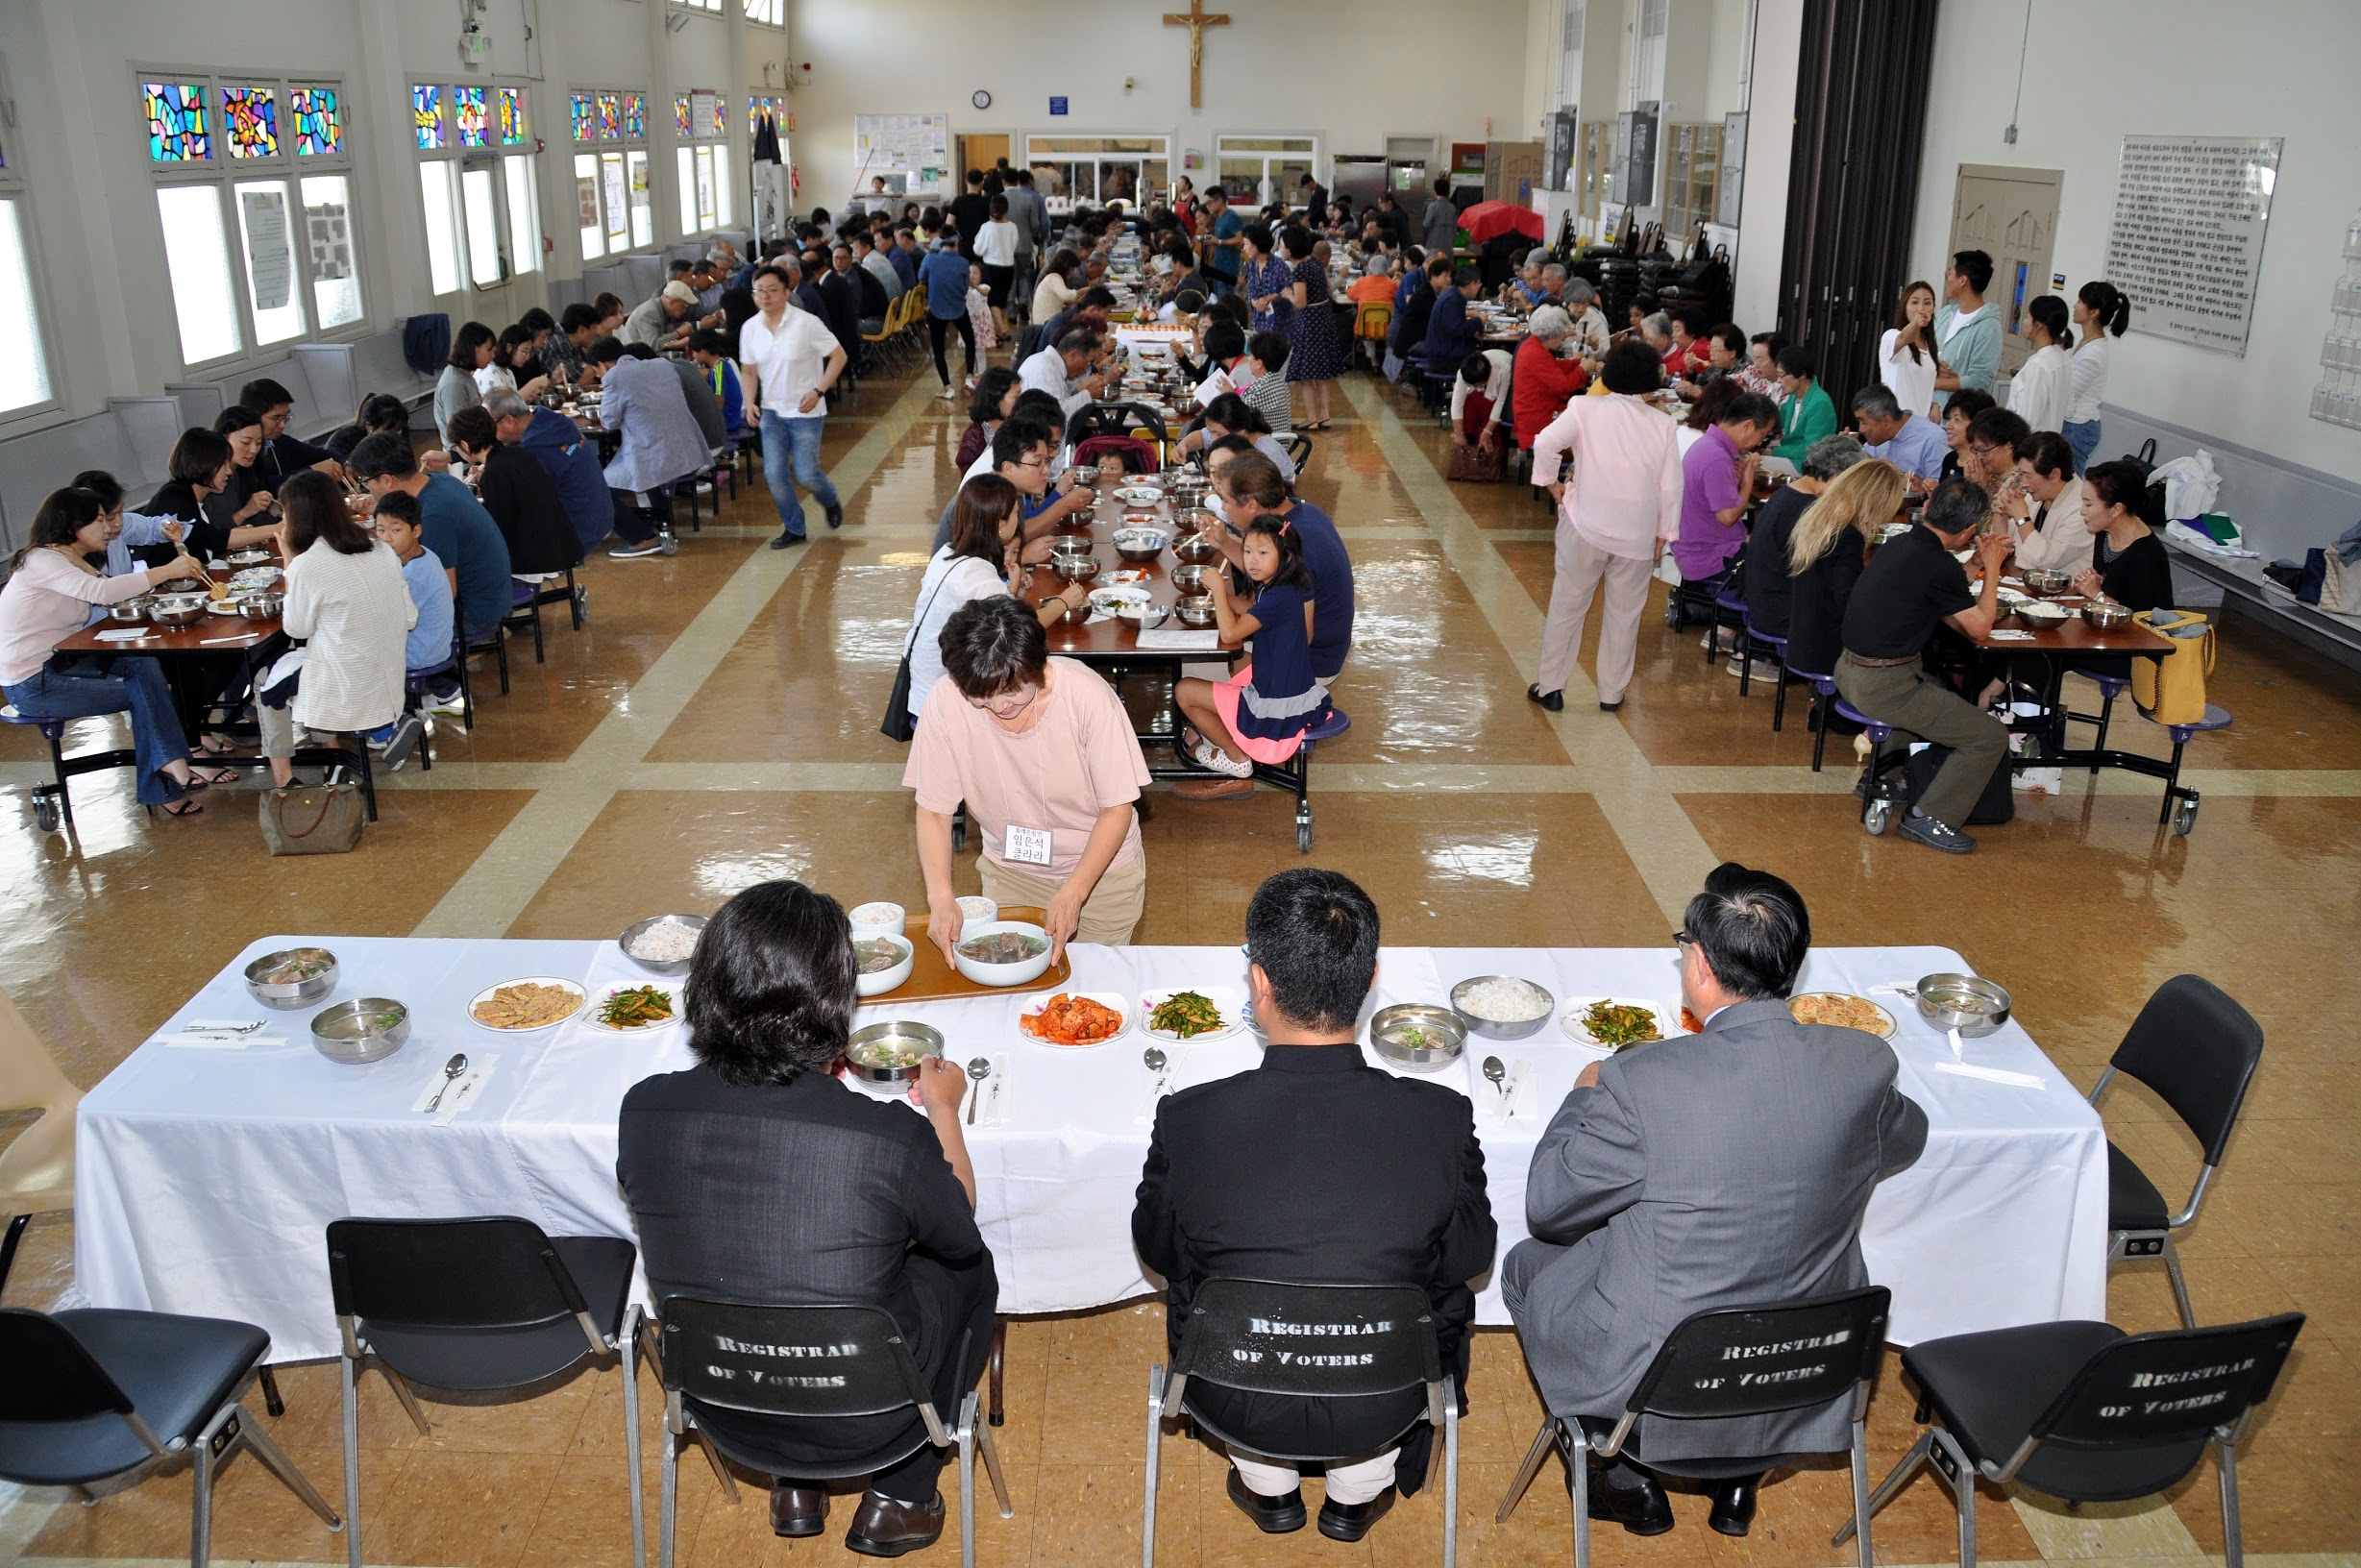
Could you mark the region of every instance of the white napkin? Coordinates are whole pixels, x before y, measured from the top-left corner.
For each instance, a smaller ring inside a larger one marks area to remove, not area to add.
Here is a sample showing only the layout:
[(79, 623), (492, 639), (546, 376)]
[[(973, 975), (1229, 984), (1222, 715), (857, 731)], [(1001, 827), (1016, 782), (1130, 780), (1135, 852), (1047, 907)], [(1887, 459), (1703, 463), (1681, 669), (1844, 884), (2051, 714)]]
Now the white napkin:
[[(469, 1068), (443, 1092), (432, 1122), (439, 1127), (450, 1126), (456, 1116), (476, 1101), (499, 1062), (499, 1055), (491, 1054), (472, 1060)], [(431, 1083), (425, 1087), (413, 1101), (412, 1110), (423, 1115), (447, 1081), (438, 1066)]]
[(1142, 630), (1136, 644), (1140, 651), (1217, 651), (1220, 646), (1218, 630), (1214, 628), (1173, 630)]
[(2044, 1080), (2032, 1074), (1959, 1062), (1947, 1062), (1939, 1060), (1931, 1065), (1934, 1070), (1998, 1084), (2042, 1090), (2047, 1090)]
[(1537, 1075), (1524, 1058), (1512, 1058), (1506, 1062), (1507, 1075), (1498, 1087), (1482, 1078), (1480, 1066), (1470, 1091), (1477, 1120), (1493, 1125), (1505, 1125), (1518, 1118), (1537, 1115), (1539, 1110)]
[(1991, 641), (2033, 641), (2036, 635), (2033, 631), (2010, 628), (1990, 629), (1986, 634)]
[(165, 1047), (176, 1048), (234, 1051), (255, 1047), (283, 1047), (288, 1043), (287, 1037), (258, 1034), (223, 1034), (184, 1031), (157, 1037), (156, 1042)]
[(971, 1085), (971, 1092), (978, 1098), (974, 1108), (974, 1126), (999, 1126), (1004, 1124), (1008, 1088), (1009, 1059), (1005, 1054), (992, 1057), (992, 1073), (981, 1086)]

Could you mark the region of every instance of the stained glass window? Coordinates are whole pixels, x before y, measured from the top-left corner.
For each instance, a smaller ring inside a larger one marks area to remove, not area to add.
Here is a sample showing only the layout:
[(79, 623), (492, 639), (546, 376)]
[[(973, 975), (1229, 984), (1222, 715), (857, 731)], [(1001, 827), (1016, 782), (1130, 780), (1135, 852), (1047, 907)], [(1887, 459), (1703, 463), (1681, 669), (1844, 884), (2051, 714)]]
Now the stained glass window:
[(229, 152), (234, 159), (273, 159), (280, 153), (274, 88), (270, 87), (231, 86), (221, 88), (223, 127), (228, 139)]
[(685, 138), (692, 135), (692, 120), (690, 99), (685, 95), (676, 95), (676, 129), (679, 135)]
[(646, 125), (645, 95), (635, 92), (627, 92), (623, 95), (624, 136), (627, 139), (635, 140), (644, 139), (647, 134)]
[(622, 134), (622, 99), (620, 94), (612, 92), (600, 92), (596, 99), (598, 136), (603, 140), (619, 138)]
[(528, 142), (525, 89), (514, 87), (496, 88), (496, 104), (500, 140), (505, 147), (522, 145)]
[(486, 115), (485, 88), (462, 86), (453, 87), (453, 115), (461, 147), (482, 147), (490, 144)]
[(596, 135), (596, 125), (594, 102), (590, 94), (578, 92), (571, 95), (570, 104), (574, 141), (578, 143), (594, 140)]
[(337, 90), (324, 87), (289, 87), (286, 100), (293, 125), (294, 149), (298, 157), (340, 155), (341, 151), (341, 110)]
[(151, 159), (156, 161), (184, 161), (209, 159), (212, 156), (205, 110), (203, 86), (192, 84), (144, 83), (143, 93), (150, 134)]
[(424, 151), (441, 150), (447, 144), (440, 103), (441, 91), (438, 86), (413, 86), (414, 125), (417, 149)]

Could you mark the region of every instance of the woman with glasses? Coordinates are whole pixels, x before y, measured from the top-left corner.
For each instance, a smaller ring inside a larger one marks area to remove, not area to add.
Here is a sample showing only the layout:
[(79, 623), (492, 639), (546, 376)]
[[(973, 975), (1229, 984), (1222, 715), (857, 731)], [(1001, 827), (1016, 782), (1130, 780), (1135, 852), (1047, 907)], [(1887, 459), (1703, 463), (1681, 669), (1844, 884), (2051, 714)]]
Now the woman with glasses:
[(1042, 907), (1054, 964), (1071, 940), (1120, 945), (1129, 942), (1144, 904), (1145, 861), (1134, 804), (1150, 776), (1130, 718), (1111, 685), (1083, 663), (1049, 657), (1044, 625), (1032, 607), (1003, 594), (965, 603), (948, 617), (937, 641), (946, 678), (936, 683), (922, 711), (903, 782), (915, 792), (917, 840), (929, 908), (928, 935), (950, 963), (963, 922), (952, 879), (952, 816), (963, 801), (984, 838), (979, 866), (983, 894), (1000, 904)]

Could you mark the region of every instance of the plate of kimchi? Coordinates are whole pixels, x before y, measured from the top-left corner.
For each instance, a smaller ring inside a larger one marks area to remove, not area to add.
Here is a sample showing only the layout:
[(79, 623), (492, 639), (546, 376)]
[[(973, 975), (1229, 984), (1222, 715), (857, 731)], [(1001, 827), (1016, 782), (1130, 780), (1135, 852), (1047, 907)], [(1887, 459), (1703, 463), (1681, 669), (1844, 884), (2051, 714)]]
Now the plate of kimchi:
[(1060, 992), (1037, 1002), (1030, 1002), (1019, 1011), (1016, 1026), (1028, 1039), (1046, 1045), (1080, 1048), (1102, 1044), (1122, 1036), (1128, 1024), (1125, 999), (1114, 992)]

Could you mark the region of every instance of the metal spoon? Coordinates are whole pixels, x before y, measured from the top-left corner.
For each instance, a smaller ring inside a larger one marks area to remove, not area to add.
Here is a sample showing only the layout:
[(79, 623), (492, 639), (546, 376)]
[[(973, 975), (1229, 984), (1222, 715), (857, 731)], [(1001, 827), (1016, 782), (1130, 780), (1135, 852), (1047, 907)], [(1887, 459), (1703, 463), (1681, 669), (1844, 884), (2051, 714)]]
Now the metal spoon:
[(977, 1106), (981, 1098), (980, 1085), (991, 1075), (992, 1066), (988, 1058), (980, 1056), (968, 1063), (967, 1070), (971, 1082), (978, 1087), (971, 1095), (966, 1120), (969, 1125), (974, 1124)]
[(1506, 1075), (1505, 1064), (1496, 1056), (1488, 1056), (1482, 1064), (1482, 1071), (1485, 1078), (1505, 1097), (1506, 1091), (1503, 1086)]
[(1157, 1075), (1156, 1092), (1160, 1095), (1164, 1091), (1166, 1070), (1168, 1059), (1164, 1051), (1158, 1047), (1152, 1045), (1145, 1048), (1143, 1054), (1144, 1064)]
[(433, 1097), (426, 1108), (425, 1114), (430, 1114), (437, 1110), (441, 1100), (454, 1082), (466, 1072), (469, 1063), (467, 1055), (455, 1054), (448, 1061), (444, 1069), (444, 1083), (438, 1087)]

